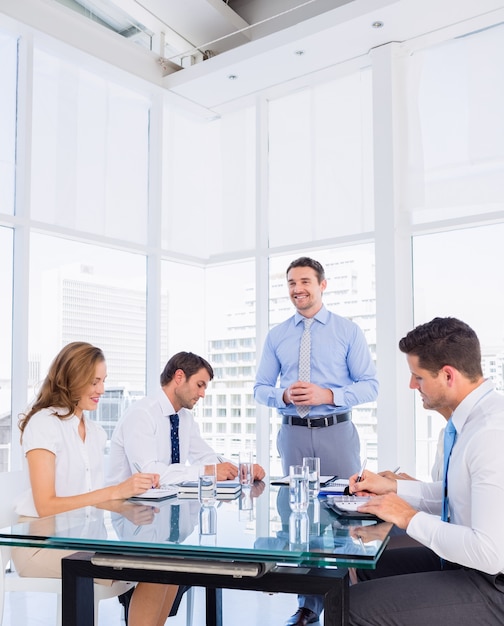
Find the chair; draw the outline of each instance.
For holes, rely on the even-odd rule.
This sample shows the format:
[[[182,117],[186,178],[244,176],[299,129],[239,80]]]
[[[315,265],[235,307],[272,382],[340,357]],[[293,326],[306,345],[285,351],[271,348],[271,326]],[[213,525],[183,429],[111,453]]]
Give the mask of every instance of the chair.
[[[6,573],[6,567],[10,560],[10,546],[0,546],[0,626],[2,626],[3,618],[5,593],[18,591],[29,592],[41,592],[54,593],[58,596],[56,624],[61,625],[61,579],[20,577],[14,572]],[[15,523],[17,519],[13,504],[16,496],[21,490],[28,488],[28,477],[24,471],[0,473],[0,491],[2,495],[0,507],[0,529]],[[128,591],[135,583],[115,581],[109,586],[94,584],[94,602],[95,624],[98,624],[98,608],[100,600],[118,596]]]

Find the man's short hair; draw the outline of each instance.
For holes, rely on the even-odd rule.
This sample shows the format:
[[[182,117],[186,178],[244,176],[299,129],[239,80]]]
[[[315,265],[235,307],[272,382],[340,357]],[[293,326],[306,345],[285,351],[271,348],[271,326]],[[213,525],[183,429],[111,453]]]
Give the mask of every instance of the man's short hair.
[[[455,318],[449,317],[444,318],[436,317],[432,321],[418,326],[399,341],[399,349],[404,353],[417,356],[419,366],[436,374],[443,366],[448,365],[452,366],[473,382],[482,376],[481,357],[481,350],[478,338],[474,330],[465,323]]]
[[[167,363],[160,377],[161,386],[165,386],[173,379],[175,372],[179,369],[183,371],[187,379],[203,368],[207,371],[211,380],[213,379],[214,373],[210,364],[202,357],[190,352],[179,352],[171,357]]]
[[[309,257],[301,257],[291,262],[286,271],[286,276],[288,277],[289,272],[292,268],[301,267],[309,267],[313,269],[316,273],[319,284],[325,279],[325,272],[322,264],[315,260]]]

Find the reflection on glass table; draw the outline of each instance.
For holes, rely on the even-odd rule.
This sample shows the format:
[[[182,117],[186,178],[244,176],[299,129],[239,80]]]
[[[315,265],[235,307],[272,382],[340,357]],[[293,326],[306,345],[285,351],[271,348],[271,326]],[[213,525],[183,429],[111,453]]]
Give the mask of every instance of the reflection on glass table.
[[[351,567],[373,567],[386,544],[391,525],[374,520],[358,520],[339,517],[323,500],[311,499],[307,512],[302,520],[291,518],[288,488],[267,486],[261,484],[260,488],[229,501],[218,501],[209,514],[201,515],[199,500],[172,499],[153,504],[125,502],[104,503],[99,507],[89,507],[46,518],[21,522],[0,532],[0,542],[21,545],[31,545],[73,550],[97,551],[103,553],[195,558],[269,562],[320,567],[334,566]]]

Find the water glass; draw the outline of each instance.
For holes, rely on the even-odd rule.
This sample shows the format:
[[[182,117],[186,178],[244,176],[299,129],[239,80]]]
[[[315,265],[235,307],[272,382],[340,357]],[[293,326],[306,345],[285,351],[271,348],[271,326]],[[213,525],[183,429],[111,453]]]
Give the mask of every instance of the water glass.
[[[199,535],[215,535],[217,532],[217,511],[215,507],[211,506],[201,506],[199,513]]]
[[[290,514],[289,521],[289,549],[292,551],[307,551],[309,547],[309,519],[307,513],[293,513]]]
[[[239,502],[239,521],[252,521],[254,516],[253,515],[253,501],[250,489],[242,489],[242,493]]]
[[[253,480],[253,468],[252,455],[250,451],[240,452],[239,457],[238,475],[240,483],[243,488],[251,487]]]
[[[309,519],[310,526],[309,527],[309,535],[318,537],[320,534],[320,500],[317,498],[310,498],[308,510],[307,512]]]
[[[289,469],[289,502],[291,510],[298,513],[307,511],[309,502],[308,475],[308,467],[300,465],[291,465]]]
[[[198,496],[200,504],[204,507],[210,507],[215,505],[217,501],[217,469],[215,463],[200,467],[200,472],[198,484]]]
[[[303,465],[308,467],[309,479],[309,497],[316,497],[320,490],[320,459],[317,457],[303,457]]]

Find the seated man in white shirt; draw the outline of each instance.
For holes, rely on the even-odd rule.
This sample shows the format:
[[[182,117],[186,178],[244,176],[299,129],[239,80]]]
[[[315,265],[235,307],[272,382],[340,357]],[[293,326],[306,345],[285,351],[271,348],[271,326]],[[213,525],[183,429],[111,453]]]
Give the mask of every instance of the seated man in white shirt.
[[[414,329],[400,341],[399,348],[406,354],[411,373],[410,388],[419,390],[425,408],[453,412],[446,429],[455,428],[456,436],[451,453],[446,455],[448,462],[447,479],[432,483],[410,480],[395,480],[365,471],[358,485],[356,475],[350,478],[350,492],[374,497],[358,509],[373,514],[406,530],[407,534],[420,543],[420,547],[386,550],[380,559],[376,570],[358,570],[359,583],[350,588],[350,625],[389,626],[396,625],[423,626],[427,623],[448,625],[477,624],[504,624],[504,546],[500,525],[504,510],[504,396],[495,390],[491,381],[483,379],[479,339],[471,328],[455,318],[437,318]]]
[[[128,477],[138,471],[156,473],[160,475],[159,484],[177,484],[184,481],[198,481],[200,467],[207,464],[217,464],[217,480],[229,480],[237,477],[238,469],[233,463],[221,460],[201,436],[200,431],[191,411],[200,398],[204,398],[207,387],[214,375],[212,367],[204,358],[189,352],[180,352],[171,357],[160,376],[161,387],[154,396],[144,398],[131,405],[118,422],[112,435],[108,471],[108,483],[114,484],[118,476]],[[177,463],[172,461],[171,423],[170,416],[178,414],[179,420],[178,435],[179,459]],[[254,480],[262,480],[266,474],[260,465],[253,464]],[[170,615],[176,614],[181,597],[187,587],[181,587],[174,602]],[[127,614],[128,598],[124,598],[125,608]]]
[[[217,464],[217,480],[235,479],[239,470],[233,463],[221,460],[201,436],[200,431],[191,411],[200,398],[204,397],[209,383],[213,378],[213,368],[204,358],[189,352],[179,352],[169,360],[160,376],[161,387],[154,396],[144,398],[131,405],[118,422],[111,439],[108,481],[114,484],[118,477],[127,477],[138,471],[160,474],[160,484],[177,484],[183,481],[198,481],[200,467],[206,464]],[[171,430],[170,417],[173,413],[179,415],[179,462],[172,463]],[[261,480],[265,475],[263,468],[254,464],[254,480]]]

